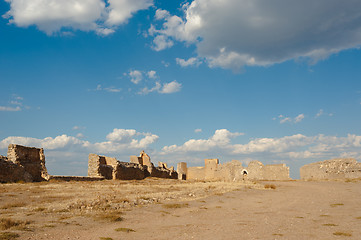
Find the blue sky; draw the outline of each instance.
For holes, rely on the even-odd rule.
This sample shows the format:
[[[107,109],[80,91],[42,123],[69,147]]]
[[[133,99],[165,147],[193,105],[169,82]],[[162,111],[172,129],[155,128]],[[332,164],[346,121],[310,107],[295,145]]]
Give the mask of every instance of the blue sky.
[[[44,148],[49,174],[87,175],[87,154],[94,153],[115,157],[122,161],[128,161],[130,155],[136,155],[142,150],[148,152],[154,162],[161,161],[174,165],[180,161],[185,161],[191,166],[203,166],[203,158],[219,158],[222,163],[233,159],[242,161],[245,166],[252,160],[259,160],[265,164],[286,163],[291,169],[291,176],[297,178],[300,166],[316,161],[339,157],[352,157],[361,160],[361,50],[361,2],[328,0],[314,1],[276,1],[271,4],[265,0],[211,0],[177,1],[127,0],[41,0],[37,1],[8,0],[0,2],[0,76],[1,85],[0,106],[0,154],[5,155],[8,144],[13,143]]]

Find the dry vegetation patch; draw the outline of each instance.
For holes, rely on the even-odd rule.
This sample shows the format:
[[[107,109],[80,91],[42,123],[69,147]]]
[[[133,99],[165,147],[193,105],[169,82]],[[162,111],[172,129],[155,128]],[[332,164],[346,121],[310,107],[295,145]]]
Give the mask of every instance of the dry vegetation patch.
[[[115,231],[120,232],[127,232],[125,233],[135,232],[135,230],[130,228],[116,228]]]
[[[0,240],[13,240],[18,238],[19,236],[20,238],[20,235],[16,233],[8,232],[4,232],[0,233]]]
[[[333,235],[338,236],[345,236],[350,237],[353,235],[351,233],[343,232],[334,232]]]

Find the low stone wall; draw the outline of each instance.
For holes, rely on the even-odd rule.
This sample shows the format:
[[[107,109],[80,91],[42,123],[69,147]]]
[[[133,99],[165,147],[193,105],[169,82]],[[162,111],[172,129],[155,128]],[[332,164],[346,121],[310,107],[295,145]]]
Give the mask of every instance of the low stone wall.
[[[50,180],[63,181],[101,181],[105,179],[106,178],[100,177],[93,177],[75,176],[57,176],[51,175],[49,178],[49,182]]]
[[[356,159],[352,158],[334,158],[336,159],[327,160],[313,163],[305,165],[300,168],[300,176],[302,180],[318,180],[339,179],[348,179],[361,178],[361,163],[358,163]]]

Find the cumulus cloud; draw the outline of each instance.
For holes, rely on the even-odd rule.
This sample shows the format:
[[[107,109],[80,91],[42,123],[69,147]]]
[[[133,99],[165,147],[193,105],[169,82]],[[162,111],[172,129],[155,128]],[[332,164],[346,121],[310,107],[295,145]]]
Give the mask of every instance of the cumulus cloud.
[[[154,79],[156,78],[156,71],[152,70],[150,72],[149,70],[147,74],[149,78]]]
[[[108,35],[114,32],[118,25],[126,23],[137,11],[146,9],[153,5],[153,0],[139,0],[135,1],[131,0],[84,0],[80,1],[74,0],[39,0],[35,1],[21,0],[4,0],[10,3],[10,9],[3,17],[9,19],[9,22],[21,27],[26,27],[34,25],[40,30],[49,35],[68,29],[87,31],[94,31],[100,35]]]
[[[175,145],[167,146],[163,147],[163,154],[165,154],[177,152],[203,152],[208,151],[213,148],[228,148],[228,144],[230,143],[230,139],[244,134],[242,133],[232,133],[226,129],[220,129],[215,131],[214,135],[208,139],[191,139],[184,143],[183,145],[179,146]]]
[[[176,58],[176,63],[182,67],[195,66],[197,67],[198,66],[201,64],[201,61],[197,58],[192,57],[187,60],[179,58]]]
[[[260,138],[252,139],[243,144],[236,144],[231,142],[243,133],[233,133],[225,129],[221,129],[216,131],[214,135],[207,139],[191,139],[185,142],[181,145],[176,145],[164,146],[159,156],[166,156],[172,153],[172,158],[178,160],[187,159],[191,162],[198,162],[202,159],[207,158],[221,158],[222,161],[228,161],[234,159],[256,159],[269,164],[275,162],[279,162],[306,161],[311,162],[340,157],[352,157],[361,159],[361,136],[350,134],[345,137],[319,135],[313,136],[307,136],[299,134],[277,138]]]
[[[202,132],[202,129],[198,128],[199,129],[195,129],[194,132],[197,133],[198,133]]]
[[[178,92],[181,90],[182,86],[182,84],[177,82],[176,80],[173,81],[168,83],[164,83],[163,85],[159,82],[158,81],[156,82],[154,87],[150,88],[146,87],[143,88],[137,93],[141,95],[146,95],[152,92],[157,92],[163,94],[169,94],[173,93]]]
[[[141,82],[143,78],[143,75],[141,71],[137,70],[133,70],[129,72],[129,76],[131,77],[131,82],[134,82],[132,83],[137,84]]]
[[[43,148],[47,150],[67,150],[74,149],[79,152],[84,152],[95,151],[101,153],[120,153],[123,151],[138,151],[149,146],[151,144],[158,140],[159,137],[155,134],[138,132],[133,129],[118,129],[116,128],[106,136],[107,141],[91,143],[91,142],[79,139],[85,137],[81,134],[76,137],[70,136],[64,134],[56,137],[47,137],[42,139],[26,137],[12,136],[6,138],[0,141],[0,149],[5,149],[10,144],[18,144],[27,146],[31,146]]]
[[[177,82],[176,80],[173,81],[169,83],[166,83],[164,84],[162,90],[161,88],[159,92],[165,94],[169,94],[173,93],[178,92],[181,90],[182,86],[182,84]]]
[[[157,25],[160,21],[162,26],[150,28],[149,34],[154,36],[153,46],[158,51],[172,46],[174,41],[178,41],[196,45],[198,56],[206,59],[210,67],[217,67],[238,69],[243,66],[266,66],[294,59],[304,58],[314,63],[342,50],[359,47],[361,43],[361,2],[357,1],[322,0],[316,2],[311,0],[300,1],[296,0],[280,1],[255,0],[251,2],[247,0],[194,0],[183,5],[183,16],[175,16],[164,10],[158,9],[155,17]]]

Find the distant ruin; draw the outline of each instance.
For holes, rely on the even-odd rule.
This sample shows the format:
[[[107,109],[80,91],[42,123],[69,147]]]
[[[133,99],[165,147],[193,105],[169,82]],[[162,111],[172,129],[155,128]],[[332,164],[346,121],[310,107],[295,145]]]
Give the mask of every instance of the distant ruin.
[[[153,177],[164,178],[177,179],[178,175],[173,167],[168,168],[166,164],[159,162],[159,166],[155,167],[151,161],[149,156],[142,150],[139,157],[135,156],[130,156],[130,162],[121,162],[114,158],[99,155],[95,154],[89,154],[88,169],[88,177],[103,177],[107,179],[133,180],[134,179],[138,180],[143,179],[147,177]]]
[[[305,165],[300,168],[300,176],[302,180],[317,180],[348,179],[361,178],[361,163],[359,163],[353,158],[334,158],[336,159],[327,160],[313,163]]]
[[[14,144],[10,144],[8,147],[7,157],[0,155],[0,182],[15,182],[19,181],[30,182],[36,181],[34,182],[45,181],[49,179],[49,177],[45,164],[45,159],[44,150],[41,148],[26,147],[24,146]]]
[[[181,162],[177,164],[176,172],[173,167],[168,167],[166,163],[162,162],[158,162],[158,167],[155,167],[148,154],[142,151],[139,156],[130,156],[130,162],[123,162],[119,161],[115,158],[93,154],[89,154],[88,163],[88,177],[70,176],[53,176],[48,174],[45,164],[45,157],[43,148],[27,147],[10,143],[8,147],[7,157],[0,155],[0,183],[9,182],[20,182],[18,181],[30,182],[47,181],[51,179],[66,181],[96,181],[106,179],[133,180],[139,180],[150,177],[186,180],[215,181],[266,180],[289,180],[289,168],[284,164],[263,165],[260,161],[251,161],[247,167],[242,166],[242,162],[235,160],[221,164],[218,159],[204,159],[205,163],[204,167],[187,167],[187,162]],[[355,158],[336,158],[334,159],[308,164],[300,168],[300,174],[301,180],[321,180],[350,179],[361,178],[361,163],[357,162]]]
[[[253,161],[249,163],[248,167],[243,167],[241,162],[236,160],[222,164],[219,164],[219,159],[205,159],[205,167],[191,167],[187,168],[186,179],[202,180],[223,181],[237,181],[249,179],[252,180],[289,180],[289,168],[285,164],[265,165],[258,161]]]

